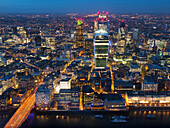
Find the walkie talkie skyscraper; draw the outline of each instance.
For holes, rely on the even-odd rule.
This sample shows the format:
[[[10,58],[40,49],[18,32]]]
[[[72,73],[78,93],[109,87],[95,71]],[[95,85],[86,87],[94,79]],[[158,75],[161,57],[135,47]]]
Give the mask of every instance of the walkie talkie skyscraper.
[[[106,68],[108,60],[108,56],[109,42],[109,35],[107,31],[101,29],[97,31],[96,31],[94,35],[94,57],[95,65],[95,69],[102,69]]]

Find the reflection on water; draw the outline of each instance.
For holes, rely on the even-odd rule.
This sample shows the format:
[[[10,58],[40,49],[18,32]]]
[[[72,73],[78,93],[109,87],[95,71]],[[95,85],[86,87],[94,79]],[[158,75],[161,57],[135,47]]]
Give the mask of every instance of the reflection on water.
[[[7,112],[0,112],[0,128],[3,128],[7,122],[10,118],[11,117],[11,113]]]
[[[170,125],[170,110],[161,110],[157,111],[153,110],[147,110],[149,111],[144,110],[138,111],[140,110],[134,110],[127,113],[103,113],[103,119],[98,119],[94,118],[95,114],[89,113],[88,112],[85,114],[73,114],[67,113],[61,114],[56,114],[42,115],[44,114],[39,115],[34,113],[30,113],[27,119],[21,127],[21,128],[30,127],[40,128],[59,127],[74,127],[79,128],[94,127],[92,128],[98,127],[107,128],[105,127],[124,128],[148,128],[146,127],[155,128],[159,127],[162,128],[168,128]],[[112,115],[113,116],[118,116],[121,115],[127,116],[127,121],[129,122],[122,124],[115,124],[111,122]],[[150,119],[146,118],[146,115],[154,115],[157,117],[154,119]]]

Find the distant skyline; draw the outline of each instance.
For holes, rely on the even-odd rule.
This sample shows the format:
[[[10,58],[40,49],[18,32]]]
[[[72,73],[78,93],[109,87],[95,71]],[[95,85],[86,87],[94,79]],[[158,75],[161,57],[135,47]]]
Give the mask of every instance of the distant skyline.
[[[55,13],[59,14],[74,13],[95,13],[98,11],[108,11],[111,13],[147,13],[166,14],[170,14],[170,0],[0,0],[0,13]]]

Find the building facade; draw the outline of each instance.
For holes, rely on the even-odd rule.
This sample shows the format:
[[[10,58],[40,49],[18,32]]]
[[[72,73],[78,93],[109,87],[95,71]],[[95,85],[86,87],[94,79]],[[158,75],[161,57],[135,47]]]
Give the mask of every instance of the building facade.
[[[106,68],[108,60],[108,56],[109,42],[109,36],[107,31],[101,29],[101,30],[96,31],[94,37],[94,57],[95,65],[95,69],[102,69]]]
[[[83,47],[83,43],[84,39],[83,34],[83,23],[82,19],[78,19],[77,21],[76,28],[76,47],[78,48],[79,47]]]

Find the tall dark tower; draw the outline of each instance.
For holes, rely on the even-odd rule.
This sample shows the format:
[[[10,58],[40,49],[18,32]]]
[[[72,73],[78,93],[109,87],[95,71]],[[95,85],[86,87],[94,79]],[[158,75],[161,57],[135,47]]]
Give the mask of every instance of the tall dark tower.
[[[12,27],[12,30],[13,34],[17,34],[17,27]]]
[[[41,37],[39,35],[35,37],[35,45],[39,47],[41,47]]]
[[[83,34],[83,23],[82,19],[78,19],[76,25],[76,47],[78,48],[83,47],[83,39],[84,41]]]

